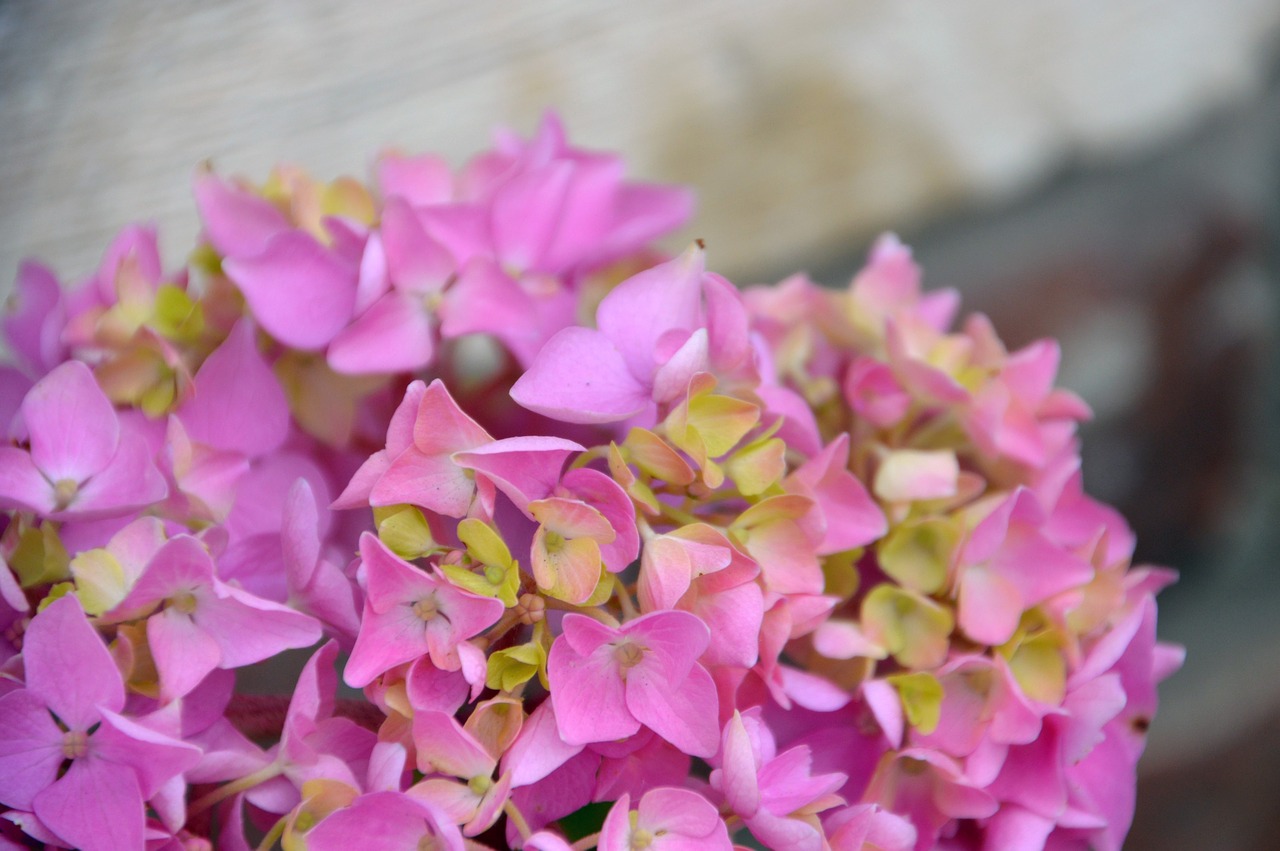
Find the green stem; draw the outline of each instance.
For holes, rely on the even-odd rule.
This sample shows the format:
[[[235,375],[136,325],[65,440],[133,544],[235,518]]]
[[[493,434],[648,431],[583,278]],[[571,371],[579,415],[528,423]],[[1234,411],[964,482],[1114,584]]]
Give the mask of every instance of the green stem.
[[[280,764],[274,762],[251,774],[225,784],[211,791],[194,802],[188,810],[188,817],[193,816],[208,810],[222,801],[238,793],[255,787],[281,774],[283,769]]]
[[[270,851],[281,837],[285,829],[289,818],[289,814],[285,814],[275,823],[257,847],[257,851]]]
[[[526,819],[512,800],[508,799],[504,804],[503,808],[508,817],[515,826],[520,835],[522,840],[527,840],[532,833],[532,831]]]

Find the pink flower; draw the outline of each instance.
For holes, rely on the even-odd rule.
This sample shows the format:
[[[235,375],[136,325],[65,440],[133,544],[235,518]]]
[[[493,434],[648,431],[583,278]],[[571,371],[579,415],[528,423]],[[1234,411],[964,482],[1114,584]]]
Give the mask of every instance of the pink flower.
[[[690,378],[697,372],[709,370],[714,362],[736,362],[746,356],[746,327],[728,318],[744,311],[739,297],[720,298],[722,281],[704,272],[704,253],[695,245],[678,258],[635,275],[610,292],[598,306],[595,330],[569,326],[550,339],[511,390],[512,398],[523,407],[567,423],[603,423],[619,421],[637,415],[654,403],[665,404],[684,394]],[[717,294],[704,302],[704,291]]]
[[[709,757],[718,749],[718,698],[710,675],[697,661],[709,643],[709,629],[696,617],[683,611],[664,611],[642,616],[615,629],[582,615],[572,614],[564,616],[564,633],[556,640],[549,655],[548,672],[558,728],[564,741],[574,745],[631,737],[643,724],[690,755]]]
[[[165,498],[167,488],[143,441],[128,430],[123,432],[115,410],[84,363],[72,360],[54,369],[33,387],[22,402],[21,412],[30,440],[30,452],[13,447],[0,447],[0,504],[32,511],[55,520],[92,518],[123,514]]]
[[[723,794],[727,803],[758,839],[775,848],[787,847],[802,851],[820,851],[824,846],[822,831],[815,814],[844,802],[833,794],[844,785],[847,776],[837,773],[814,776],[810,772],[810,750],[801,744],[778,755],[772,733],[760,722],[757,712],[746,718],[736,711],[724,729],[719,759],[721,767],[712,772],[711,785]]]
[[[599,851],[634,851],[639,848],[661,851],[729,851],[732,847],[725,824],[714,806],[694,791],[680,788],[660,787],[649,791],[640,800],[635,811],[630,808],[630,796],[625,794],[618,800],[606,818],[600,834]]]
[[[194,766],[200,760],[200,749],[157,733],[119,714],[125,703],[124,685],[113,660],[72,595],[56,600],[30,623],[24,650],[26,688],[0,697],[0,804],[32,812],[65,843],[91,851],[143,847],[144,804],[169,779]]]
[[[194,537],[178,535],[158,550],[126,598],[103,617],[112,623],[147,617],[147,637],[160,676],[162,697],[167,700],[187,695],[214,668],[236,668],[266,659],[286,649],[311,646],[320,638],[320,625],[309,616],[227,585],[216,578],[213,560],[203,545]]]
[[[345,671],[345,680],[351,686],[362,687],[395,665],[429,654],[434,665],[445,670],[458,670],[464,662],[459,657],[459,645],[493,625],[505,609],[500,600],[463,591],[442,577],[419,570],[395,555],[374,535],[366,532],[359,541],[366,587],[366,598],[359,634]]]

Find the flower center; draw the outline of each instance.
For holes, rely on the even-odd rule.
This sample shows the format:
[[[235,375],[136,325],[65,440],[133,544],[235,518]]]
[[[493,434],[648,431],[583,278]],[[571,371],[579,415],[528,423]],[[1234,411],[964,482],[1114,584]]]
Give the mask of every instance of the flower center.
[[[637,829],[630,835],[629,848],[633,851],[642,851],[649,848],[652,844],[655,837],[650,831],[643,829]]]
[[[413,611],[419,618],[425,622],[433,620],[440,614],[438,605],[434,596],[429,596],[421,599],[414,603],[412,607]]]
[[[88,738],[86,733],[82,731],[70,731],[64,734],[62,744],[62,750],[65,757],[69,759],[75,759],[80,758],[86,755],[88,748]]]
[[[417,851],[442,851],[446,847],[437,835],[431,834],[426,834],[421,837],[417,844]]]
[[[169,598],[169,605],[182,614],[190,614],[194,612],[197,606],[197,601],[195,595],[188,591],[181,591]]]
[[[56,510],[62,510],[68,507],[78,492],[79,483],[75,479],[65,478],[57,481],[54,485],[54,491]]]
[[[496,565],[486,565],[483,572],[486,581],[493,585],[500,585],[506,577],[506,568]]]
[[[624,670],[633,667],[641,662],[644,656],[644,648],[634,642],[626,641],[626,642],[616,645],[613,654],[615,659]]]
[[[29,618],[17,618],[5,628],[2,634],[4,639],[8,641],[16,651],[21,652],[23,645],[23,640],[26,628],[30,620]]]
[[[477,775],[469,780],[467,785],[471,792],[478,796],[483,796],[492,787],[493,782],[490,777],[482,775]]]

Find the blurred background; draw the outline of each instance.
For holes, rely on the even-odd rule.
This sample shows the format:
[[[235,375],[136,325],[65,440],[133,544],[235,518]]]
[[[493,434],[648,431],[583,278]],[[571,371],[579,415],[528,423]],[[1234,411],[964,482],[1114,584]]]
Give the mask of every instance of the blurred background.
[[[1280,276],[1280,4],[1273,0],[948,0],[814,2],[491,2],[311,0],[110,0],[47,2],[0,0],[0,294],[7,294],[20,258],[39,254],[69,279],[91,271],[115,229],[141,216],[157,222],[169,262],[178,263],[197,230],[188,181],[197,162],[260,179],[279,159],[298,163],[319,176],[363,175],[382,146],[440,151],[458,163],[485,144],[497,123],[529,133],[546,107],[559,110],[579,145],[623,151],[635,177],[690,184],[701,200],[689,237],[705,238],[713,266],[740,284],[770,281],[799,268],[832,285],[844,285],[876,233],[892,228],[915,246],[931,286],[959,286],[967,308],[988,312],[1012,348],[1051,333],[1064,343],[1062,383],[1080,392],[1098,412],[1084,440],[1086,487],[1121,508],[1139,532],[1139,559],[1177,566],[1184,579],[1161,597],[1161,635],[1188,646],[1187,667],[1166,684],[1146,755],[1131,848],[1275,848],[1280,797]]]

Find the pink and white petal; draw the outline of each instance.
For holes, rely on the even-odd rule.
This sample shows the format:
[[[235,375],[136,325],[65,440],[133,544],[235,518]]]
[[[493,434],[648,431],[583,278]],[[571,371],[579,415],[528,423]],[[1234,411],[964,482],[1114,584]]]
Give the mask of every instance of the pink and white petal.
[[[84,851],[117,851],[144,848],[144,813],[143,800],[135,773],[132,768],[91,758],[75,759],[64,776],[36,796],[34,803],[34,814],[63,840]]]
[[[115,454],[120,435],[116,412],[87,366],[79,361],[69,361],[53,369],[29,391],[21,406],[22,415],[31,439],[31,457],[37,467],[53,482],[66,479],[79,483],[103,469]]]
[[[147,622],[148,643],[160,678],[162,700],[168,701],[182,697],[190,692],[212,671],[219,666],[222,656],[218,643],[195,624],[190,615],[183,614],[172,608],[166,609],[150,617]]]
[[[551,696],[560,737],[566,744],[579,745],[625,738],[635,734],[641,726],[628,709],[622,679],[610,648],[604,647],[587,656],[578,655],[562,636],[554,644],[548,658],[548,675],[551,685]]]
[[[302,231],[286,231],[273,236],[260,254],[224,260],[224,270],[245,296],[254,317],[265,330],[282,343],[303,350],[317,350],[324,347],[351,319],[356,295],[357,271],[355,266],[324,247],[312,237]]]
[[[592,655],[602,644],[615,641],[621,637],[620,631],[612,628],[590,617],[576,613],[571,613],[564,616],[562,622],[563,636],[577,654],[583,656]]]
[[[53,487],[36,466],[29,453],[12,446],[2,446],[0,450],[0,507],[28,510],[47,517],[57,509]]]
[[[686,753],[705,758],[713,756],[719,748],[719,706],[717,690],[711,676],[699,665],[694,665],[683,682],[673,682],[643,664],[629,670],[625,688],[626,708],[637,720]]]
[[[385,294],[334,338],[327,351],[327,362],[336,372],[355,375],[418,371],[430,363],[434,352],[433,331],[430,317],[416,297],[393,290]]]
[[[689,382],[695,374],[707,371],[709,367],[708,336],[705,328],[698,328],[684,342],[656,371],[653,378],[652,398],[660,404],[665,404],[685,395],[688,391]]]
[[[283,508],[289,492],[300,477],[310,485],[318,505],[330,501],[331,494],[326,471],[320,467],[315,459],[304,453],[285,449],[257,460],[251,469],[240,481],[235,504],[224,525],[233,537],[279,532],[283,521]],[[331,520],[329,512],[320,512],[318,519],[320,537],[326,536]]]
[[[0,805],[29,811],[36,795],[55,781],[65,757],[62,750],[63,732],[55,723],[44,703],[27,689],[20,689],[0,697],[0,777],[5,778],[0,785]]]
[[[564,422],[588,424],[614,422],[634,416],[650,404],[650,389],[634,377],[622,356],[612,343],[600,332],[578,327],[569,327],[557,332],[543,347],[525,373],[511,388],[510,395],[522,407]]]
[[[273,452],[282,445],[288,434],[290,419],[289,407],[283,389],[257,346],[255,326],[248,318],[239,320],[226,339],[203,363],[193,379],[193,395],[177,411],[191,439],[215,448],[239,453],[251,458]]]
[[[22,650],[27,686],[33,695],[43,701],[70,730],[85,731],[100,719],[100,709],[118,711],[123,707],[125,697],[122,677],[100,636],[90,623],[74,595],[67,595],[54,601],[35,617],[27,628]]]

